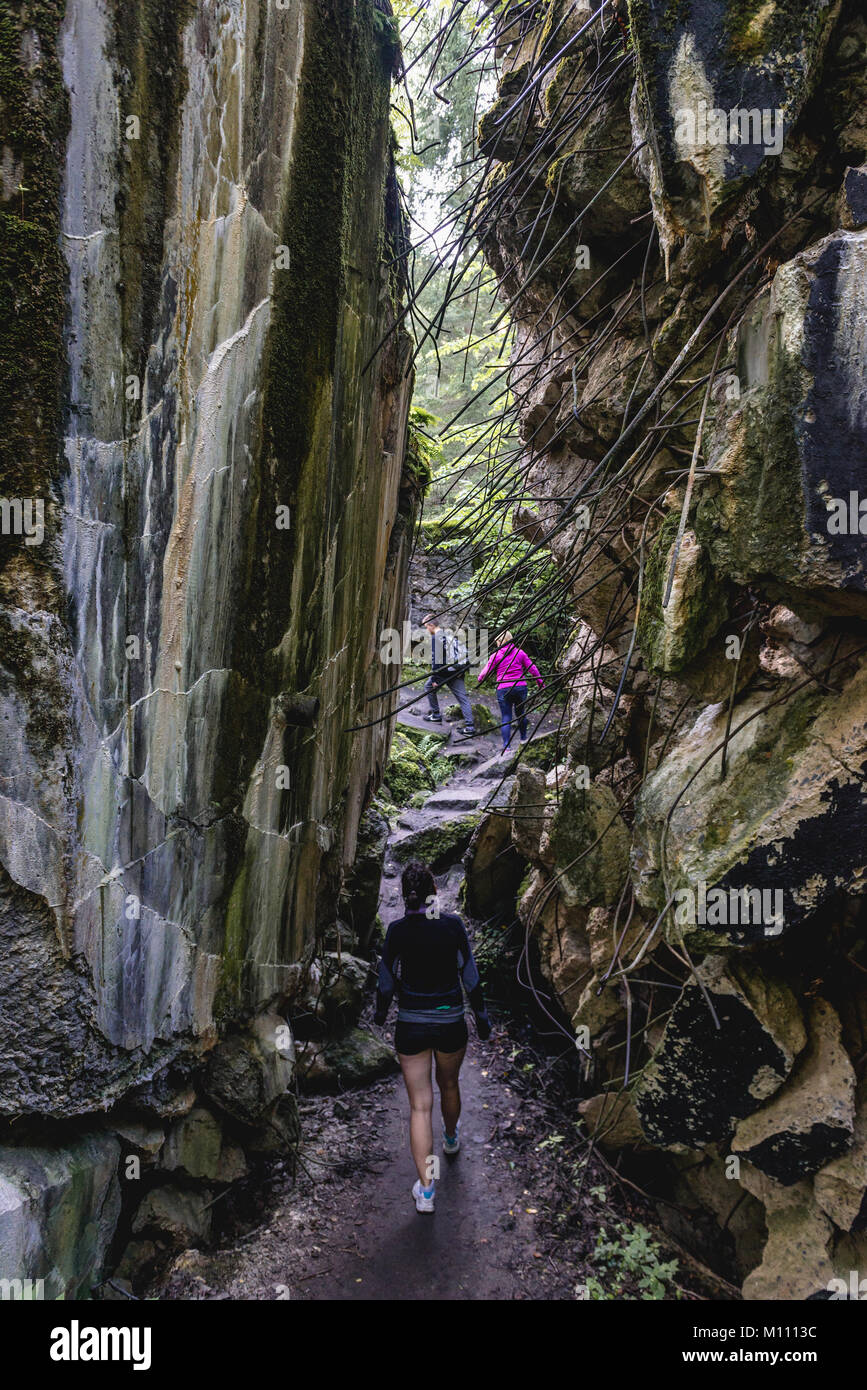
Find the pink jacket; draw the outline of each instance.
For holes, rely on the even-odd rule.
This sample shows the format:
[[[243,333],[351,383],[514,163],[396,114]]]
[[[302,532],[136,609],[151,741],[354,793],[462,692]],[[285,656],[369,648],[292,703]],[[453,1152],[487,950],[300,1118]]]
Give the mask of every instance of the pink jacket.
[[[496,684],[498,689],[525,683],[527,674],[535,678],[541,689],[544,685],[539,671],[524,651],[513,644],[497,649],[477,677],[480,684],[492,670],[496,670]]]

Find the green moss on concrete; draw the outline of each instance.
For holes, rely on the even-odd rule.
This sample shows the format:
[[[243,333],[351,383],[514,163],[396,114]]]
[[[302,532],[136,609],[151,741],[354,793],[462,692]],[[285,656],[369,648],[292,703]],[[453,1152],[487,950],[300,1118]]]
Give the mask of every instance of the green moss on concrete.
[[[725,9],[724,22],[732,54],[739,62],[759,60],[765,65],[773,67],[782,62],[790,49],[794,23],[799,34],[803,33],[808,46],[828,20],[830,7],[803,4],[801,0],[772,0],[769,5],[756,0],[728,0]]]
[[[486,733],[499,728],[499,719],[493,715],[485,704],[480,701],[471,702],[474,721],[474,726],[478,733]],[[448,705],[445,709],[445,717],[450,720],[457,720],[462,718],[460,706],[455,703]]]
[[[599,906],[617,901],[628,871],[630,835],[617,812],[617,801],[609,788],[596,785],[587,789],[577,788],[572,780],[562,791],[559,808],[550,826],[549,844],[565,901],[571,905]]]
[[[58,35],[65,7],[64,0],[33,0],[25,6],[7,7],[0,13],[0,145],[8,152],[19,179],[10,197],[0,203],[0,472],[3,495],[47,498],[61,468],[61,394],[65,371],[62,333],[64,317],[66,270],[60,247],[60,187],[69,110],[58,55]],[[28,32],[37,35],[39,59],[28,69],[22,53],[22,42]],[[21,543],[15,537],[1,537],[0,563]]]
[[[216,1020],[220,1022],[234,1015],[241,998],[247,939],[246,904],[248,877],[247,864],[243,863],[233,885],[225,913],[220,979],[217,991],[214,1010]]]
[[[646,560],[638,624],[639,645],[648,668],[658,672],[675,672],[683,670],[703,649],[718,629],[726,614],[725,600],[703,549],[699,554],[689,591],[678,605],[676,589],[671,590],[669,626],[665,620],[662,605],[670,571],[672,548],[676,539],[680,518],[678,513],[671,513],[665,520]]]
[[[557,765],[558,761],[564,760],[566,755],[566,736],[554,732],[534,737],[523,749],[521,762],[525,765],[546,771],[550,770]]]
[[[392,743],[390,758],[384,774],[385,790],[392,804],[399,807],[409,805],[417,792],[428,795],[435,789],[436,783],[424,754],[399,728]]]
[[[129,115],[137,115],[141,123],[140,140],[123,140],[124,158],[118,204],[124,373],[144,377],[158,311],[165,225],[171,205],[179,142],[178,110],[186,94],[186,72],[180,43],[184,27],[197,10],[196,0],[113,0],[115,58],[121,78],[119,96],[122,122]],[[135,428],[141,406],[133,405],[137,416],[127,424]]]
[[[469,845],[470,839],[481,818],[480,813],[473,813],[466,816],[448,820],[416,832],[402,840],[396,841],[393,845],[394,857],[403,864],[413,858],[419,858],[437,872],[458,860]]]

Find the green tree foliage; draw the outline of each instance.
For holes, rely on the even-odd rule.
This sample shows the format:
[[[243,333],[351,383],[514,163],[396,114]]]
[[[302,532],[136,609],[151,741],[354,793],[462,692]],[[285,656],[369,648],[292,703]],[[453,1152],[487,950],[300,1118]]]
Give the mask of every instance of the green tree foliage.
[[[455,584],[449,598],[479,625],[497,630],[514,625],[516,635],[539,660],[553,660],[568,624],[563,614],[543,600],[556,584],[556,571],[546,552],[530,556],[531,547],[511,531],[511,514],[521,492],[517,474],[522,450],[514,429],[508,371],[514,331],[498,297],[495,277],[474,242],[460,245],[460,205],[478,194],[486,162],[477,158],[476,134],[479,117],[495,98],[497,73],[492,49],[484,45],[501,4],[455,4],[453,0],[397,0],[394,11],[401,25],[405,81],[394,97],[395,127],[401,147],[398,164],[412,225],[415,290],[414,321],[417,343],[414,438],[422,442],[432,472],[421,542],[469,564],[473,578]],[[525,560],[517,585],[507,574],[518,560]],[[535,611],[530,621],[521,616],[527,608]]]

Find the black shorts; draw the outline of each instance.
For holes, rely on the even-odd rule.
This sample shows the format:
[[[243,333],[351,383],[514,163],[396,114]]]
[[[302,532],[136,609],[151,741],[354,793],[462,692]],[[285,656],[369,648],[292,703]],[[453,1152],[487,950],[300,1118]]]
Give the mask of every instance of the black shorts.
[[[395,1030],[394,1043],[396,1053],[409,1056],[418,1054],[431,1049],[444,1053],[456,1053],[468,1044],[468,1032],[465,1020],[461,1019],[454,1022],[443,1024],[413,1023],[398,1020]]]

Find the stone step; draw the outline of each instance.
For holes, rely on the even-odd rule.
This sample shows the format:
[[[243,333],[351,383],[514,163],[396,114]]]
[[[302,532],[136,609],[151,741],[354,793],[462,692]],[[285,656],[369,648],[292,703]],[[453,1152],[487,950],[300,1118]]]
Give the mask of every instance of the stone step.
[[[393,837],[390,848],[393,858],[401,865],[414,856],[428,862],[437,874],[459,859],[468,845],[479,818],[476,806],[465,809],[463,815],[435,819],[425,826],[415,831],[405,831]]]
[[[516,767],[521,750],[531,747],[549,737],[549,731],[542,731],[530,736],[527,744],[515,743],[511,745],[507,757],[500,757],[498,753],[477,766],[470,775],[472,780],[499,778],[505,772],[512,772]]]
[[[475,765],[481,755],[480,749],[473,748],[471,744],[460,744],[458,745],[444,747],[439,750],[437,756],[450,759],[456,768]]]
[[[433,811],[448,810],[473,810],[485,796],[485,791],[484,787],[447,786],[432,795],[425,803],[424,809]]]
[[[517,760],[517,751],[506,758],[495,755],[477,766],[471,774],[471,779],[475,781],[480,780],[497,780],[513,768]]]

